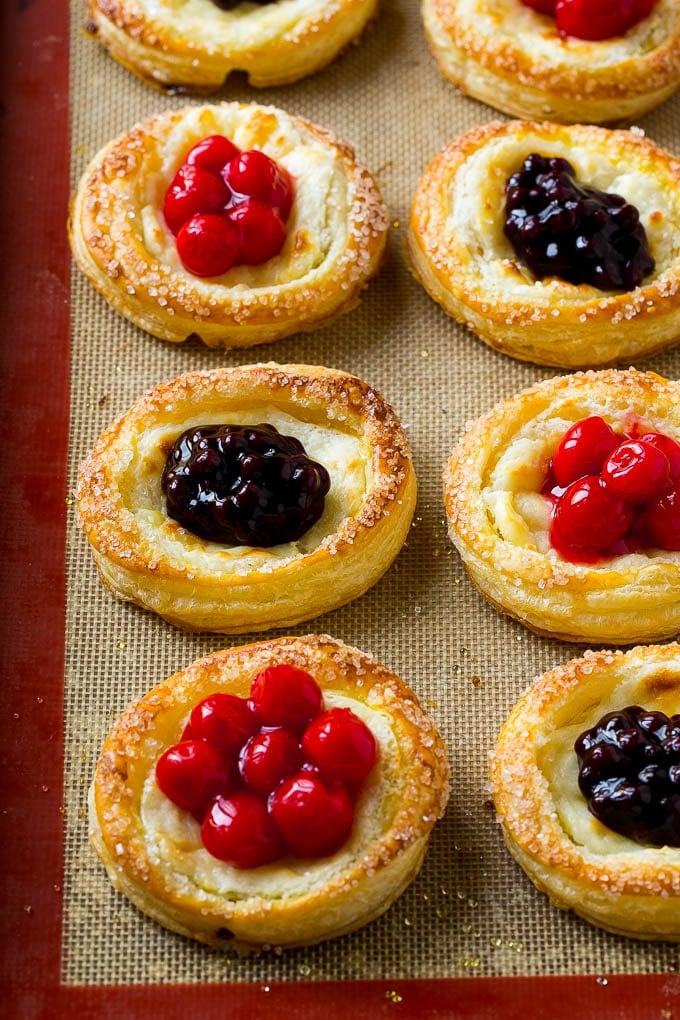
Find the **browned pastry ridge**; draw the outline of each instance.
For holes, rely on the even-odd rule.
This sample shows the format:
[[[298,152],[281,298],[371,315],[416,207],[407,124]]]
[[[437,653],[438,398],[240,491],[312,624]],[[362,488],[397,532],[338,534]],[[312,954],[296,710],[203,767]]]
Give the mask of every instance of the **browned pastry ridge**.
[[[680,941],[680,847],[643,845],[613,831],[592,816],[578,787],[578,759],[573,749],[574,741],[607,714],[634,705],[671,715],[680,711],[680,645],[673,644],[658,646],[640,646],[627,651],[594,651],[553,669],[538,678],[512,710],[499,735],[491,766],[491,791],[508,849],[540,890],[548,895],[554,906],[576,913],[591,923],[616,934],[648,940]]]
[[[560,36],[553,18],[539,13],[518,0],[422,0],[422,16],[428,44],[442,75],[460,88],[462,92],[512,116],[569,123],[604,123],[629,122],[668,99],[680,87],[680,8],[675,0],[657,0],[650,14],[623,35],[596,41]]]
[[[224,10],[210,0],[166,0],[161,4],[148,0],[87,0],[89,27],[116,60],[150,85],[160,88],[178,88],[189,94],[205,94],[219,90],[233,71],[244,71],[253,87],[279,86],[294,82],[323,68],[359,37],[366,25],[376,14],[378,0],[321,0],[313,4],[300,0],[264,4],[238,3],[230,10]]]
[[[680,334],[680,161],[635,131],[614,131],[594,126],[512,121],[496,122],[469,131],[452,141],[434,158],[421,177],[413,200],[408,233],[408,252],[413,273],[433,299],[455,320],[464,324],[492,348],[520,360],[564,368],[599,367],[647,355],[676,343]],[[547,158],[560,157],[570,161],[579,182],[604,192],[618,194],[637,209],[656,268],[630,291],[603,290],[586,283],[576,285],[552,275],[539,280],[516,252],[504,233],[506,183],[532,152]]]
[[[474,585],[491,604],[540,634],[568,641],[627,644],[668,639],[680,631],[680,552],[649,548],[592,563],[573,563],[563,559],[550,543],[550,503],[541,493],[550,461],[562,436],[573,424],[590,416],[601,416],[619,434],[635,422],[646,431],[658,431],[680,442],[680,383],[649,373],[611,369],[559,377],[539,383],[502,402],[474,422],[450,456],[444,472],[444,498],[450,536]]]
[[[82,464],[77,489],[79,521],[90,543],[102,583],[121,599],[143,606],[183,629],[229,633],[291,626],[348,603],[376,583],[399,553],[409,531],[416,501],[416,481],[406,435],[395,413],[377,391],[352,375],[318,366],[262,364],[191,373],[162,384],[142,395],[135,405],[104,432]],[[332,481],[321,518],[300,539],[267,548],[221,544],[197,537],[168,516],[160,483],[165,460],[175,440],[189,427],[210,424],[260,424],[272,424],[283,434],[300,439],[308,456],[326,466]]]
[[[234,102],[191,106],[158,114],[105,146],[88,165],[72,199],[68,233],[77,266],[117,312],[156,337],[177,343],[196,335],[209,347],[248,347],[317,328],[355,307],[365,286],[382,264],[390,222],[375,179],[356,157],[354,150],[330,132],[274,107]],[[295,196],[282,251],[262,265],[236,265],[220,276],[202,279],[184,269],[163,214],[164,193],[192,145],[214,133],[230,138],[242,150],[259,149],[275,160],[292,176]]]
[[[90,828],[92,841],[114,885],[154,920],[177,932],[218,947],[252,948],[307,945],[350,932],[382,914],[414,878],[422,863],[433,826],[444,811],[449,793],[449,771],[445,748],[436,727],[406,684],[369,656],[328,636],[306,635],[235,647],[208,655],[154,688],[124,711],[104,744],[90,793]],[[163,750],[178,740],[193,705],[216,690],[247,697],[251,682],[260,670],[282,662],[309,671],[322,689],[326,706],[350,707],[371,728],[378,745],[378,760],[357,802],[354,826],[348,842],[330,858],[303,860],[288,858],[244,872],[211,856],[201,845],[198,823],[161,794],[154,777],[155,764]]]

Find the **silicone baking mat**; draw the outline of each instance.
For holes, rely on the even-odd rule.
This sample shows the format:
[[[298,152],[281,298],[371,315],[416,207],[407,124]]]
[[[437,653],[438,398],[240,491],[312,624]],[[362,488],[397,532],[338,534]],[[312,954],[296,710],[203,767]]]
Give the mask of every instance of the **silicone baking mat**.
[[[487,792],[487,755],[506,713],[534,676],[584,649],[538,638],[492,609],[474,592],[446,538],[441,491],[441,466],[466,423],[497,401],[556,371],[519,363],[495,353],[446,317],[411,277],[403,254],[404,230],[415,185],[427,162],[456,134],[502,115],[458,93],[440,77],[426,47],[416,0],[383,0],[379,16],[359,42],[322,73],[289,87],[256,92],[236,75],[215,98],[271,103],[331,129],[351,144],[379,181],[392,220],[387,262],[356,310],[321,330],[248,351],[214,352],[193,341],[179,347],[149,337],[116,315],[75,270],[69,275],[64,229],[66,195],[100,145],[158,110],[206,101],[156,93],[119,66],[84,31],[85,13],[80,1],[71,6],[70,41],[66,14],[36,0],[18,7],[7,20],[21,32],[2,85],[13,86],[6,134],[21,150],[27,171],[11,170],[11,181],[31,207],[25,215],[35,227],[8,283],[11,347],[3,363],[7,407],[28,423],[10,459],[22,483],[13,495],[12,563],[25,569],[21,585],[10,573],[3,587],[5,654],[13,700],[7,705],[8,754],[17,759],[6,817],[8,984],[17,997],[19,1016],[53,1016],[75,1007],[77,1016],[146,1015],[149,1002],[163,1018],[201,1002],[211,1016],[227,993],[230,1017],[280,1009],[283,1015],[316,1015],[351,1005],[354,1015],[402,1015],[564,1016],[576,1004],[597,1016],[624,1016],[644,991],[645,1015],[672,1017],[679,993],[677,947],[612,937],[549,906],[505,852]],[[192,369],[261,361],[323,364],[352,372],[380,389],[408,427],[421,494],[408,542],[388,574],[361,599],[292,632],[326,632],[370,652],[404,678],[425,702],[447,741],[454,778],[452,797],[418,878],[386,915],[355,934],[312,948],[248,957],[215,952],[157,927],[113,890],[87,840],[86,795],[100,746],[116,715],[136,696],[209,650],[259,638],[186,635],[143,611],[116,602],[101,587],[75,517],[72,495],[78,463],[102,430],[149,386]],[[657,142],[680,154],[679,96],[639,121],[639,127]],[[677,378],[680,350],[636,364]],[[7,201],[6,241],[14,240],[15,203]],[[65,568],[65,636],[61,592]]]

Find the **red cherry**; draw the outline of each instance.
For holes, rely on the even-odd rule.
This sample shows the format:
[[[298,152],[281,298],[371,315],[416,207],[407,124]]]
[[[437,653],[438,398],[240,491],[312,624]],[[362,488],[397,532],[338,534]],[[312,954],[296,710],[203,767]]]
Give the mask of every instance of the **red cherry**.
[[[522,0],[523,4],[543,14],[554,16],[556,0]]]
[[[213,174],[220,175],[227,163],[237,155],[240,151],[236,145],[227,138],[221,135],[212,135],[204,138],[191,148],[184,161],[188,165],[195,165],[207,170]]]
[[[236,263],[239,253],[238,231],[226,216],[213,214],[196,214],[180,228],[176,241],[177,252],[185,268],[194,275],[201,277],[217,276],[226,272]]]
[[[230,796],[217,796],[203,822],[201,836],[204,845],[210,854],[241,869],[258,867],[276,860],[283,850],[281,839],[268,813],[265,802],[253,794],[246,792],[237,792]]]
[[[555,7],[555,19],[557,28],[561,36],[570,36],[587,40],[599,40],[611,38],[624,34],[630,26],[633,9],[633,0],[561,0],[557,0]]]
[[[248,265],[257,265],[265,262],[280,252],[286,238],[286,229],[283,221],[276,210],[260,199],[246,199],[230,210],[230,218],[238,229],[240,250],[239,262]]]
[[[659,449],[667,458],[669,462],[671,481],[680,482],[680,445],[670,437],[663,434],[650,432],[640,436],[638,440],[652,445]]]
[[[623,499],[636,504],[647,502],[668,488],[670,481],[670,465],[667,457],[657,446],[642,440],[627,440],[618,445],[604,463],[601,474],[603,479],[611,490]]]
[[[173,234],[177,235],[183,224],[197,213],[213,213],[222,210],[230,198],[222,179],[199,166],[189,166],[185,164],[180,167],[168,188],[165,197],[163,210],[166,221]]]
[[[646,507],[642,519],[643,523],[653,544],[659,548],[671,551],[680,551],[680,488],[674,488],[673,490],[661,496]]]
[[[299,771],[304,761],[298,737],[286,729],[277,728],[270,730],[264,730],[252,736],[243,747],[239,759],[239,769],[244,782],[257,793],[266,797],[285,779]]]
[[[558,549],[565,545],[572,550],[585,549],[604,550],[623,537],[633,521],[634,511],[632,506],[613,493],[598,475],[590,475],[573,482],[555,503],[551,528],[551,540]]]
[[[258,729],[259,721],[248,701],[235,695],[217,692],[206,697],[193,708],[189,721],[190,730],[193,737],[213,744],[227,754],[235,755],[252,734]]]
[[[223,177],[229,188],[238,196],[257,198],[276,208],[284,221],[288,218],[293,200],[293,186],[291,177],[285,169],[264,153],[258,150],[250,150],[241,153],[229,162],[224,170]]]
[[[251,702],[263,726],[283,727],[297,733],[302,732],[313,718],[317,716],[322,709],[323,699],[319,686],[310,674],[301,669],[285,664],[279,664],[267,668],[260,672],[252,682],[250,694]]]
[[[269,807],[273,820],[292,854],[298,858],[327,856],[336,852],[348,838],[353,822],[353,805],[348,793],[341,784],[335,783],[327,785],[311,772],[301,772],[284,781],[269,798]]]
[[[374,767],[377,753],[376,741],[371,731],[357,715],[347,708],[333,708],[321,714],[309,725],[302,738],[302,748],[308,760],[319,768],[324,777],[351,784],[361,783]]]
[[[586,475],[597,474],[600,470],[605,459],[622,440],[600,416],[593,416],[577,422],[567,430],[558,445],[553,458],[552,467],[556,482],[561,486],[565,486]]]
[[[644,18],[648,16],[655,5],[656,0],[633,0],[633,6],[629,28],[636,24]]]
[[[179,807],[201,817],[210,803],[219,792],[224,792],[229,786],[232,779],[231,767],[219,749],[201,740],[187,740],[174,745],[167,749],[158,760],[155,773],[158,786],[165,795]]]

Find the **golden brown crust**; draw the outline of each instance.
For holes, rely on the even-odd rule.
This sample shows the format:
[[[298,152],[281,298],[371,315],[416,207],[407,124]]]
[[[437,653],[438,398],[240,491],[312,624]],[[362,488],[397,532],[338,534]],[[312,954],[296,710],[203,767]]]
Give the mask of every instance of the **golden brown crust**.
[[[577,788],[578,764],[572,743],[605,714],[633,705],[674,715],[680,709],[680,645],[637,647],[628,651],[592,651],[539,677],[515,706],[500,733],[491,764],[491,791],[509,850],[541,891],[558,907],[575,912],[594,925],[627,937],[680,941],[680,848],[642,846],[606,828],[588,812],[586,802]]]
[[[568,427],[587,416],[600,415],[619,433],[636,423],[680,441],[680,383],[647,372],[610,370],[573,374],[539,383],[498,405],[474,423],[451,455],[444,473],[444,496],[450,536],[473,582],[490,603],[538,633],[570,641],[625,644],[668,639],[680,632],[680,553],[653,549],[619,556],[593,564],[575,564],[562,559],[549,542],[550,506],[541,492],[551,456]]]
[[[352,148],[324,129],[272,107],[236,102],[188,107],[158,114],[104,147],[85,170],[71,204],[69,235],[76,264],[115,310],[152,335],[177,343],[197,334],[209,347],[244,347],[271,342],[294,333],[311,330],[352,309],[369,279],[377,272],[383,259],[389,223],[375,178],[357,160]],[[221,276],[203,280],[184,270],[162,213],[164,193],[190,147],[209,134],[226,134],[242,149],[258,148],[280,162],[294,178],[295,200],[287,226],[287,238],[281,253],[260,266],[236,266]]]
[[[288,626],[316,617],[361,595],[385,572],[400,551],[409,529],[416,500],[416,481],[405,433],[392,408],[367,383],[339,371],[314,366],[264,364],[186,374],[149,391],[101,436],[81,467],[77,492],[79,520],[90,543],[102,581],[117,596],[153,610],[175,625],[186,629],[233,633]],[[167,516],[159,479],[171,444],[190,424],[257,424],[265,421],[300,439],[308,455],[324,464],[332,478],[322,517],[300,540],[266,549],[220,545],[197,538]]]
[[[443,76],[452,81],[465,93],[515,117],[583,123],[629,122],[668,99],[680,86],[680,9],[674,0],[658,0],[650,15],[623,35],[598,42],[559,36],[553,17],[542,15],[517,0],[496,0],[492,5],[479,0],[423,0],[422,15],[429,46]]]
[[[312,4],[305,0],[282,0],[275,4],[262,5],[243,3],[230,11],[222,11],[210,0],[166,0],[161,4],[146,0],[87,0],[89,21],[88,29],[95,34],[116,60],[149,84],[158,88],[177,88],[189,94],[206,94],[219,90],[233,71],[244,71],[253,87],[286,85],[318,71],[335,59],[348,45],[357,39],[376,13],[378,0],[325,0]]]
[[[114,885],[146,913],[166,927],[212,945],[242,948],[305,945],[350,932],[383,913],[415,876],[421,864],[433,824],[442,815],[447,801],[449,772],[445,748],[438,731],[406,684],[369,656],[328,636],[308,635],[252,644],[213,653],[157,686],[123,712],[104,745],[90,794],[90,835]],[[354,829],[347,844],[332,857],[319,861],[285,861],[243,872],[213,858],[201,847],[197,823],[167,800],[155,784],[153,766],[164,749],[178,740],[190,710],[199,700],[218,690],[246,697],[256,673],[281,661],[309,671],[323,690],[325,702],[353,708],[371,728],[379,745],[378,761],[358,800]]]
[[[511,121],[493,123],[468,131],[440,151],[421,177],[412,206],[408,237],[409,258],[415,275],[448,315],[470,327],[486,344],[517,359],[566,368],[588,368],[630,361],[676,343],[680,335],[680,162],[636,131],[615,131],[593,126]],[[566,158],[573,166],[580,182],[622,196],[638,209],[656,267],[633,291],[604,291],[587,284],[574,285],[554,276],[539,281],[517,255],[503,231],[506,182],[531,153]]]

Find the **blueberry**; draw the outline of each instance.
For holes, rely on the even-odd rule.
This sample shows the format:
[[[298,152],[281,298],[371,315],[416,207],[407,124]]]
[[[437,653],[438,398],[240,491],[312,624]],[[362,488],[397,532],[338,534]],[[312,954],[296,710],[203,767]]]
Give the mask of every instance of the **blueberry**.
[[[531,154],[526,159],[521,170],[511,176],[507,183],[504,231],[519,257],[525,261],[537,278],[556,276],[575,285],[587,283],[604,290],[632,290],[654,269],[654,260],[649,252],[645,231],[636,208],[619,195],[606,193],[578,182],[572,165],[564,159]]]
[[[161,479],[168,515],[194,534],[207,540],[227,544],[266,547],[297,540],[322,516],[331,478],[324,466],[310,459],[297,438],[282,435],[272,425],[242,426],[225,424],[191,428],[178,437],[168,455]]]
[[[669,717],[658,711],[647,711],[639,706],[629,706],[619,711],[609,713],[577,738],[574,746],[579,762],[579,787],[587,801],[590,812],[609,828],[639,843],[655,846],[680,846],[680,748],[678,716]]]

